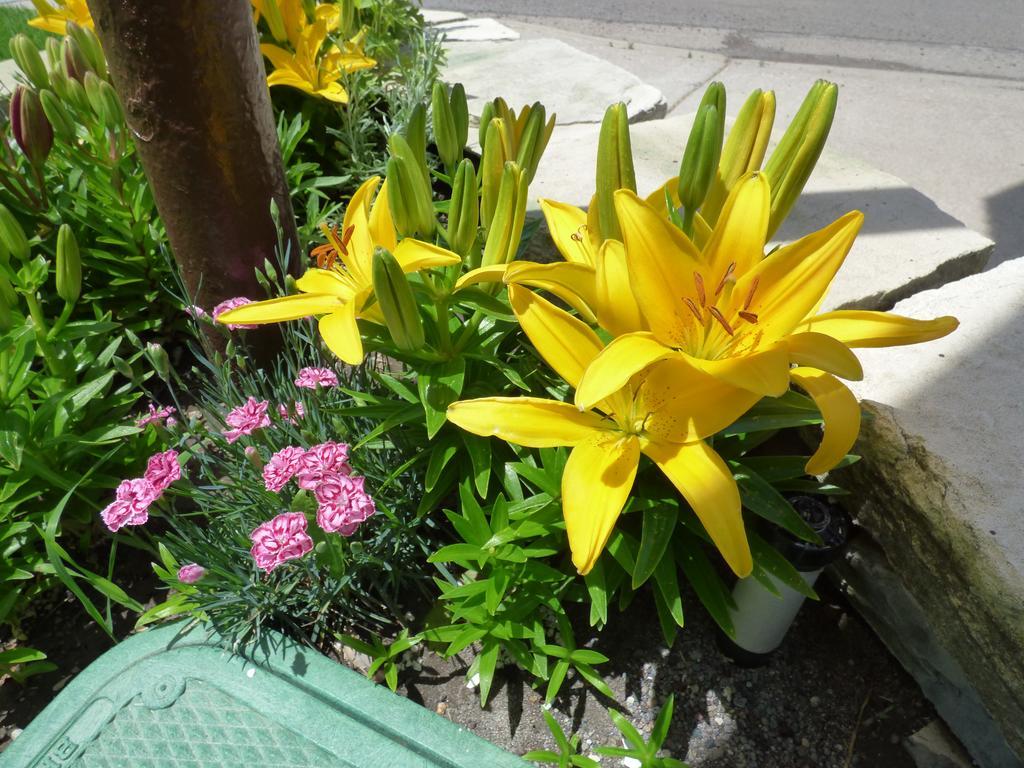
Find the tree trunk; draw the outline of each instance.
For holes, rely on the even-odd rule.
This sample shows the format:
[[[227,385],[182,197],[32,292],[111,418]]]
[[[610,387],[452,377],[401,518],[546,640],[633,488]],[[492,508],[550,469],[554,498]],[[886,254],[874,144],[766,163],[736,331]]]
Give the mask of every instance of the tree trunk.
[[[264,299],[253,273],[267,259],[276,264],[277,233],[270,212],[270,200],[276,200],[294,268],[299,266],[294,223],[267,85],[249,0],[87,0],[146,173],[152,185],[157,207],[167,229],[171,247],[194,303],[207,309],[224,299],[239,296]]]

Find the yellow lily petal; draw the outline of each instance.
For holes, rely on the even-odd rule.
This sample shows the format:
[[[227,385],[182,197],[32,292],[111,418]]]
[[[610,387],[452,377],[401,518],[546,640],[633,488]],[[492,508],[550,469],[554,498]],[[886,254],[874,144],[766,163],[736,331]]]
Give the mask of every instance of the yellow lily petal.
[[[315,268],[310,268],[296,282],[296,287],[305,293],[332,294],[348,300],[353,296],[353,290],[350,282],[345,275],[335,271]]]
[[[380,182],[380,176],[374,176],[364,181],[353,195],[346,209],[341,233],[352,231],[347,248],[348,254],[340,253],[339,257],[358,282],[367,284],[371,283],[372,258],[374,249],[374,243],[371,237],[368,219],[372,200]]]
[[[348,92],[337,82],[329,82],[324,87],[313,90],[313,94],[335,103],[347,104],[349,100]]]
[[[863,221],[863,214],[855,211],[845,215],[828,226],[776,251],[739,279],[732,294],[734,302],[745,301],[745,297],[754,296],[747,310],[759,317],[759,328],[766,343],[790,333],[820,301],[850,249]]]
[[[793,369],[790,374],[793,382],[806,391],[821,412],[824,421],[822,442],[806,464],[805,471],[812,475],[819,475],[834,467],[852,448],[859,433],[861,417],[860,406],[852,392],[833,375],[811,368],[802,367]]]
[[[494,436],[511,443],[528,447],[543,448],[577,445],[599,434],[605,434],[611,423],[593,412],[581,412],[570,404],[546,399],[525,397],[492,397],[455,402],[447,408],[447,419],[466,431],[482,436]]]
[[[355,302],[350,302],[331,314],[323,316],[319,322],[319,332],[330,350],[345,362],[351,365],[358,365],[362,363],[364,355],[359,329],[356,320],[356,309]]]
[[[575,387],[586,369],[603,348],[603,344],[599,338],[586,324],[522,286],[512,284],[508,290],[510,303],[523,330],[544,359],[566,382]],[[625,390],[609,394],[594,406],[605,413],[624,416],[630,413],[631,400]]]
[[[604,548],[633,485],[639,461],[639,442],[635,436],[606,433],[579,444],[573,449],[565,466],[562,481],[563,511],[573,562],[581,576],[586,575],[593,567]]]
[[[276,70],[290,70],[294,59],[294,55],[285,49],[272,44],[261,44],[259,47],[261,54],[269,60]]]
[[[677,210],[681,203],[678,194],[678,175],[669,179],[646,197],[645,202],[661,216],[667,219],[669,211],[666,202],[666,190],[671,197],[673,205]]]
[[[594,307],[597,301],[595,291],[595,271],[593,267],[582,264],[563,262],[543,264],[522,261],[510,263],[505,275],[505,283],[520,283],[551,293],[564,301],[578,311],[583,319],[589,323],[597,322]]]
[[[703,441],[683,445],[649,441],[641,450],[654,461],[688,502],[731,569],[741,578],[749,575],[752,570],[752,560],[742,518],[740,496],[731,471],[718,454]]]
[[[689,443],[711,436],[733,423],[760,399],[761,395],[729,384],[694,367],[680,357],[663,360],[651,366],[637,393],[637,413],[649,414],[644,423],[644,431],[654,439],[672,443]]]
[[[601,327],[616,336],[648,329],[636,300],[629,287],[629,275],[627,258],[623,244],[615,240],[608,240],[603,243],[597,255],[594,283],[597,318]]]
[[[389,205],[387,189],[387,179],[382,185],[370,212],[368,223],[371,238],[373,242],[389,251],[394,252],[398,244],[397,235]]]
[[[510,303],[522,328],[534,346],[548,364],[553,369],[571,386],[576,387],[585,370],[600,353],[603,347],[601,340],[588,326],[565,311],[555,306],[523,286],[512,284],[508,290]]]
[[[298,75],[290,69],[275,69],[267,78],[268,87],[279,86],[286,86],[296,88],[310,94],[314,94],[314,86],[308,81]]]
[[[312,294],[302,293],[248,304],[218,315],[217,322],[223,324],[261,324],[294,320],[318,314],[337,312],[346,302],[336,294]]]
[[[857,381],[863,379],[863,369],[857,357],[846,345],[832,337],[821,333],[806,332],[793,334],[786,337],[785,343],[788,348],[791,361],[801,365],[822,370],[848,380]]]
[[[896,346],[925,342],[944,337],[956,329],[960,323],[955,317],[945,316],[929,320],[918,320],[886,312],[851,310],[838,310],[813,317],[798,326],[797,330],[814,332],[827,335],[850,347],[859,348]]]
[[[461,263],[461,258],[455,253],[443,248],[412,238],[407,238],[399,242],[393,254],[404,272],[412,272],[431,267],[448,266]]]
[[[789,389],[789,355],[786,347],[780,343],[758,352],[741,356],[711,360],[700,359],[682,353],[690,364],[734,386],[765,396],[779,397]]]
[[[730,264],[735,264],[736,275],[745,274],[762,260],[770,210],[770,192],[767,179],[763,174],[753,173],[741,178],[730,192],[717,223],[703,252],[704,259],[712,274],[723,274]]]
[[[503,282],[507,268],[518,262],[513,262],[509,264],[496,264],[478,268],[471,271],[461,276],[456,282],[454,287],[454,291],[458,291],[465,287],[486,282]]]
[[[587,213],[576,207],[568,204],[540,198],[539,203],[552,239],[556,247],[566,261],[570,263],[581,264],[594,267],[594,259],[588,234]]]
[[[653,363],[680,354],[659,342],[652,333],[640,332],[620,336],[615,339],[596,356],[586,370],[577,387],[575,402],[580,409],[588,409],[625,387],[634,375]]]
[[[684,234],[628,190],[619,190],[613,196],[627,254],[631,289],[654,335],[668,346],[679,348],[685,345],[687,326],[695,320],[680,312],[682,297],[690,295],[693,289],[695,272],[703,272],[699,252]]]

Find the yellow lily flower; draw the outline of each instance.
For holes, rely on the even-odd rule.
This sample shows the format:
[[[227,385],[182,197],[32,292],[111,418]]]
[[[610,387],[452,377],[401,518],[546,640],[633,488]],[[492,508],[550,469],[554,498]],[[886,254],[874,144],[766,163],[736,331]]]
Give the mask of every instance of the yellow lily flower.
[[[572,446],[562,479],[562,505],[573,562],[581,575],[590,572],[602,552],[632,488],[641,453],[653,460],[690,504],[731,568],[741,577],[750,574],[752,563],[742,518],[739,492],[728,466],[702,439],[724,428],[733,420],[732,399],[742,398],[749,408],[759,397],[744,390],[721,386],[712,376],[680,376],[681,362],[667,360],[611,393],[593,407],[583,411],[568,403],[529,397],[493,397],[457,402],[448,407],[448,419],[463,429],[481,436],[495,436],[512,443],[529,447]],[[586,324],[520,285],[509,286],[509,300],[525,333],[548,364],[573,387],[578,384],[585,370],[601,352],[604,344]]]
[[[372,67],[377,63],[363,53],[360,35],[344,44],[342,48],[332,44],[323,55],[321,49],[328,35],[330,18],[325,16],[302,28],[294,45],[294,53],[276,45],[270,44],[260,44],[260,50],[275,68],[267,77],[268,86],[289,86],[336,103],[348,103],[348,93],[338,81],[344,74]]]
[[[266,324],[319,315],[319,331],[328,347],[346,363],[357,365],[363,361],[364,353],[357,321],[358,317],[383,324],[383,318],[375,301],[372,274],[373,253],[378,246],[392,252],[405,274],[426,268],[459,264],[461,260],[458,255],[428,243],[409,238],[399,242],[388,204],[386,181],[374,199],[381,178],[375,176],[363,183],[353,196],[346,210],[342,227],[338,232],[322,227],[336,254],[337,264],[328,269],[311,268],[295,283],[301,293],[249,304],[219,315],[216,321],[223,324]]]
[[[302,33],[308,25],[308,21],[302,0],[251,0],[255,13],[255,20],[258,24],[261,17],[265,18],[272,35],[278,42],[290,44],[294,48],[298,47]],[[314,20],[318,21],[323,20],[326,24],[328,33],[336,31],[341,20],[341,11],[336,3],[324,3],[316,6],[313,13]]]
[[[684,363],[679,375],[709,375],[725,386],[762,396],[781,396],[793,383],[807,391],[822,412],[825,424],[824,440],[806,466],[809,474],[819,474],[833,467],[852,446],[859,430],[860,414],[855,397],[835,376],[851,380],[862,378],[861,366],[850,347],[907,344],[936,339],[953,331],[959,323],[950,316],[924,322],[881,312],[833,312],[816,315],[831,282],[850,249],[864,217],[852,211],[821,230],[763,257],[770,210],[768,184],[763,174],[753,173],[740,180],[727,199],[718,223],[701,250],[654,208],[627,191],[616,192],[615,203],[625,243],[630,287],[651,330],[620,335],[592,362],[576,391],[576,405],[586,409],[622,388],[634,375],[667,358]],[[750,406],[739,397],[734,404],[734,419]]]
[[[94,25],[91,15],[85,0],[57,0],[56,5],[52,5],[46,0],[31,0],[39,16],[28,20],[28,24],[35,28],[58,35],[65,35],[67,22],[73,22],[82,27],[93,29]]]

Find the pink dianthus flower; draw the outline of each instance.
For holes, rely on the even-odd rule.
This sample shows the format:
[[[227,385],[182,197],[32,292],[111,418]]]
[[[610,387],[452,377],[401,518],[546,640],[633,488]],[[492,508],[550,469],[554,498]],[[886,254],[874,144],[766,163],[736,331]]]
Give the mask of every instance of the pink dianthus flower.
[[[115,532],[125,525],[140,525],[148,522],[148,508],[160,494],[150,481],[144,478],[122,480],[116,491],[116,500],[101,511],[101,518],[110,531]]]
[[[359,525],[375,513],[375,502],[364,490],[364,478],[341,475],[335,475],[330,477],[325,477],[315,492],[317,498],[320,503],[317,514],[318,525],[326,532],[338,532],[346,536],[352,535]]]
[[[148,413],[138,418],[136,422],[136,426],[141,428],[146,426],[151,423],[161,424],[166,418],[168,427],[172,425],[177,421],[170,416],[177,411],[173,406],[166,406],[158,409],[152,402],[148,406]]]
[[[245,297],[235,297],[221,302],[214,307],[212,311],[213,320],[216,321],[220,315],[228,311],[254,302],[250,299]],[[252,324],[233,324],[229,323],[226,327],[230,330],[247,330],[259,327]]]
[[[180,454],[172,449],[152,455],[148,461],[144,478],[150,482],[158,493],[162,493],[170,484],[180,479],[182,475],[178,459]]]
[[[207,312],[201,307],[197,305],[189,305],[185,307],[185,313],[194,319],[199,320],[208,317]]]
[[[294,446],[288,446],[276,452],[265,465],[262,472],[266,489],[273,492],[279,492],[295,474],[301,468],[303,459],[306,453],[304,449]]]
[[[204,577],[206,573],[206,569],[195,563],[192,563],[181,566],[178,571],[177,576],[179,581],[185,584],[194,584]]]
[[[255,528],[250,535],[253,544],[251,554],[259,568],[269,573],[284,562],[301,557],[312,549],[313,543],[307,532],[307,522],[304,514],[299,512],[290,512],[281,514]]]
[[[350,474],[351,469],[347,461],[349,448],[348,444],[330,441],[310,447],[303,458],[302,465],[297,473],[297,480],[299,487],[308,490],[315,490],[324,476],[337,473],[345,475]]]
[[[229,443],[233,443],[243,435],[251,434],[255,429],[268,427],[271,423],[267,411],[269,405],[268,401],[257,401],[254,397],[250,396],[245,404],[232,410],[225,418],[226,423],[234,428],[223,433]]]
[[[337,376],[334,371],[328,368],[305,367],[300,370],[297,377],[294,382],[296,386],[303,388],[316,389],[318,386],[323,387],[335,387],[339,384]]]

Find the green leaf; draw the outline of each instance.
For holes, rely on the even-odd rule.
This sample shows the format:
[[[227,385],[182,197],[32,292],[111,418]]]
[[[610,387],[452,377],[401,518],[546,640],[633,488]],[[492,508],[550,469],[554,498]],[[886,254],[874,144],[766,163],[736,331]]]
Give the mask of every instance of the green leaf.
[[[811,399],[790,390],[780,398],[764,398],[756,404],[741,418],[718,434],[725,436],[738,435],[745,433],[805,426],[822,423],[821,415]]]
[[[656,591],[660,594],[674,621],[680,627],[684,627],[684,615],[678,580],[678,574],[674,557],[670,553],[662,557],[654,573]]]
[[[792,506],[769,482],[741,462],[728,462],[739,487],[743,505],[753,513],[791,533],[798,538],[817,544],[821,544],[821,539]]]
[[[608,593],[605,578],[604,557],[598,559],[593,568],[584,578],[590,601],[590,609],[589,622],[591,626],[606,625],[608,618]]]
[[[469,454],[473,470],[473,478],[477,491],[481,497],[486,497],[491,473],[491,442],[489,438],[480,437],[466,432],[461,432],[462,438]]]
[[[607,697],[614,700],[615,696],[613,692],[601,676],[587,664],[574,664],[579,675],[589,682],[594,688]]]
[[[428,446],[430,457],[425,476],[425,488],[428,492],[434,489],[442,472],[449,462],[456,454],[458,450],[456,443],[456,438],[454,434],[448,434]]]
[[[425,414],[428,439],[432,439],[446,422],[446,411],[448,406],[459,398],[465,381],[465,359],[460,357],[443,364],[427,367],[419,372],[417,381],[419,396]]]
[[[47,658],[46,654],[41,651],[31,648],[24,647],[20,648],[15,648],[0,652],[0,665],[6,666],[42,660]]]
[[[729,610],[733,603],[730,593],[706,556],[700,540],[688,532],[681,530],[678,539],[678,556],[682,569],[702,604],[715,621],[729,637],[735,638],[735,631]]]
[[[672,718],[674,706],[674,694],[671,694],[663,705],[655,721],[649,742],[655,751],[659,751],[667,738]]]
[[[466,543],[458,543],[443,547],[439,550],[428,557],[428,563],[445,562],[454,562],[469,560],[482,561],[488,558],[489,554],[486,551],[475,545]]]
[[[748,538],[754,563],[755,570],[761,571],[773,577],[795,591],[813,600],[817,600],[818,596],[814,589],[808,584],[792,564],[779,552],[761,537],[752,531],[748,531]]]
[[[569,663],[565,660],[561,660],[556,663],[549,679],[545,697],[545,703],[550,704],[556,697],[560,688],[570,667]]]
[[[641,542],[632,576],[632,588],[635,590],[640,588],[654,572],[661,561],[671,539],[678,522],[677,505],[665,505],[644,509]]]
[[[497,642],[486,642],[477,659],[479,663],[477,672],[479,676],[480,683],[479,687],[481,707],[485,707],[487,702],[492,685],[500,648]]]

